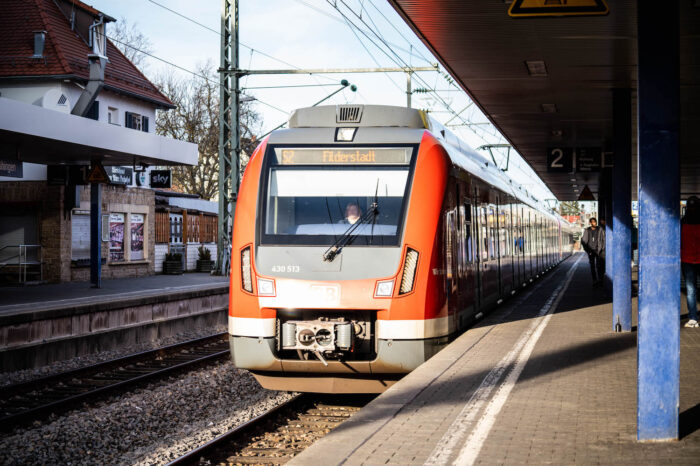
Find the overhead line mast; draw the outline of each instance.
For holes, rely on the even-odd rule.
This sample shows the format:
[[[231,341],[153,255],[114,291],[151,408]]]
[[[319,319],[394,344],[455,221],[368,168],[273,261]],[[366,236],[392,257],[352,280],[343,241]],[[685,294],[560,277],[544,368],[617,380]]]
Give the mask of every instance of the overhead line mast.
[[[239,108],[240,92],[239,81],[240,75],[236,72],[239,68],[239,42],[238,21],[239,15],[238,0],[223,0],[221,31],[220,92],[219,135],[219,207],[217,249],[217,271],[224,275],[228,274],[231,259],[230,254],[231,236],[239,178],[240,144]]]

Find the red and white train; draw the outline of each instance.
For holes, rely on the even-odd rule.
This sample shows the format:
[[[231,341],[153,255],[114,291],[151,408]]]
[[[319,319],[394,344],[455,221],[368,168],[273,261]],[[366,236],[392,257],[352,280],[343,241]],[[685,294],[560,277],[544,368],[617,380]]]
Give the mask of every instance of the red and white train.
[[[250,370],[264,388],[314,392],[380,392],[435,354],[483,313],[572,253],[574,228],[510,180],[507,175],[420,110],[386,106],[346,105],[298,109],[290,119],[289,129],[275,131],[259,145],[251,157],[240,187],[233,232],[229,320],[231,352],[236,366]]]

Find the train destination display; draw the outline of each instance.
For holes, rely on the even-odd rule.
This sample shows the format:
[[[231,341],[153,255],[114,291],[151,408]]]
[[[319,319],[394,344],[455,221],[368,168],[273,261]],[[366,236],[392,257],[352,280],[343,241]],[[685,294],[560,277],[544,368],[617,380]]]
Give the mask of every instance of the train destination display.
[[[407,165],[410,161],[412,148],[329,148],[276,148],[275,153],[278,165],[332,165],[336,164],[349,165],[384,164],[397,165]]]

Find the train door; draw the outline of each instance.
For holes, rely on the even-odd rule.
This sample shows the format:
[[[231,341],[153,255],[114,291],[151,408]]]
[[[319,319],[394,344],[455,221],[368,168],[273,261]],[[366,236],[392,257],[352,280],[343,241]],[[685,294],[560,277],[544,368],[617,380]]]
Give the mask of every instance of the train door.
[[[505,260],[503,248],[503,228],[504,220],[502,219],[501,200],[500,196],[496,196],[496,203],[494,207],[494,238],[495,258],[495,262],[497,270],[496,278],[498,283],[497,292],[499,296],[504,296],[504,282],[503,272]]]
[[[535,264],[534,251],[534,234],[533,215],[530,208],[526,206],[526,234],[525,238],[526,256],[527,278],[530,282],[534,277]]]
[[[497,212],[495,204],[487,203],[482,203],[481,207],[482,237],[482,243],[484,247],[481,254],[482,260],[482,294],[483,298],[482,303],[486,305],[490,304],[498,299],[499,291],[499,284],[497,232]]]
[[[458,224],[457,209],[454,203],[454,198],[450,199],[451,196],[448,196],[444,222],[445,268],[446,292],[448,307],[448,317],[455,320],[460,308],[459,289],[458,256]]]
[[[476,308],[480,310],[483,306],[483,284],[482,261],[483,240],[483,222],[478,197],[478,188],[475,187],[472,202],[472,231],[474,258],[475,280],[476,289],[475,292]]]
[[[475,246],[472,235],[472,208],[471,201],[465,197],[461,197],[459,206],[460,248],[460,282],[459,286],[460,292],[460,310],[459,325],[461,329],[471,320],[471,316],[475,314],[478,307],[478,286],[476,282],[476,274],[474,258],[474,248]]]
[[[498,207],[498,220],[499,268],[500,273],[499,275],[501,287],[501,296],[509,294],[513,287],[513,264],[511,238],[511,225],[510,206],[506,197],[501,197]]]
[[[515,246],[517,257],[517,281],[516,279],[517,286],[523,285],[525,281],[524,258],[524,244],[523,221],[523,210],[521,204],[515,204],[515,211],[516,230],[515,235]]]
[[[534,273],[536,277],[539,277],[542,267],[541,239],[540,222],[539,214],[535,211],[533,214],[534,222],[533,221],[534,240],[534,247],[535,269]]]

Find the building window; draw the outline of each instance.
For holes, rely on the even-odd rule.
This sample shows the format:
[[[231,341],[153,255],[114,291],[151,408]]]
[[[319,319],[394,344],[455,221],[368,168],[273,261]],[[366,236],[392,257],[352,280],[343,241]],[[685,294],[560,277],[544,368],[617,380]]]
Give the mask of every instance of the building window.
[[[119,113],[117,108],[112,107],[108,107],[108,123],[119,125]]]
[[[130,260],[144,260],[144,236],[145,214],[130,214]]]
[[[136,113],[130,112],[125,112],[125,126],[129,128],[141,131],[148,132],[149,130],[149,118],[145,116]]]
[[[111,213],[109,224],[110,228],[109,241],[109,247],[110,261],[114,262],[125,261],[124,252],[124,227],[125,213]]]

